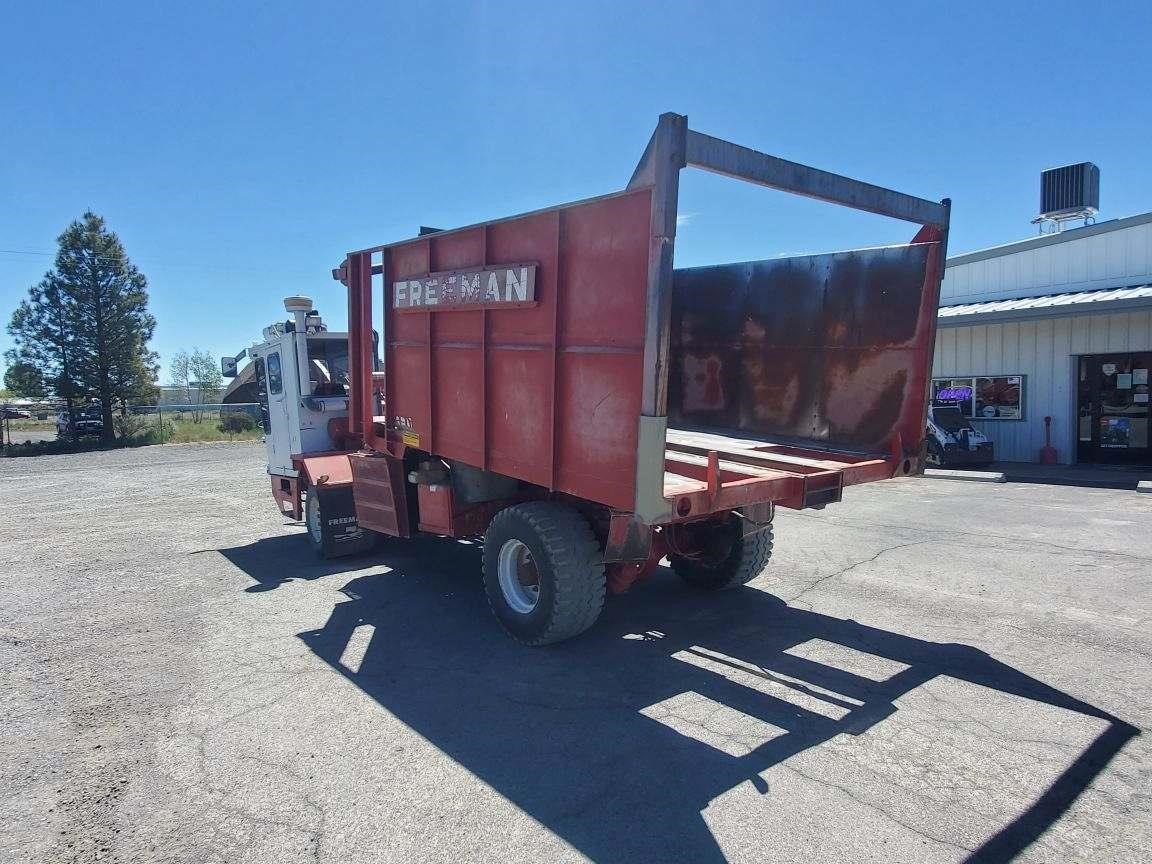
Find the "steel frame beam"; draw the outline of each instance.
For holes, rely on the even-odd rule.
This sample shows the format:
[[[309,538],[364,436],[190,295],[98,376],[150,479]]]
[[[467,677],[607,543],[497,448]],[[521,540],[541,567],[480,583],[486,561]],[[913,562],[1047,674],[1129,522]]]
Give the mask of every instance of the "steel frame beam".
[[[948,212],[942,204],[772,156],[692,130],[687,130],[686,165],[776,189],[923,225],[947,226]]]

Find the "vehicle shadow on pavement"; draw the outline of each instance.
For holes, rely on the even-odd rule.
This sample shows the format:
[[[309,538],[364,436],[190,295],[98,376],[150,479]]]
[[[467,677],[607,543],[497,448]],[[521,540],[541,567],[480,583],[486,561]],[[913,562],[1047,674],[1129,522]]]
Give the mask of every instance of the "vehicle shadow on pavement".
[[[479,583],[479,547],[452,541],[423,539],[389,545],[367,561],[387,565],[391,572],[352,579],[324,627],[299,634],[311,650],[399,719],[551,831],[593,860],[720,862],[726,860],[702,815],[710,801],[748,781],[763,794],[772,794],[760,772],[841,734],[860,735],[897,711],[895,700],[942,675],[1107,722],[1107,726],[1041,794],[965,859],[970,862],[1008,861],[1027,847],[1061,816],[1138,730],[1117,718],[1039,681],[970,646],[930,642],[789,606],[754,587],[707,595],[688,588],[666,569],[625,596],[610,598],[601,621],[585,636],[545,649],[525,649],[507,637],[489,613]],[[224,553],[260,584],[271,584],[313,564],[301,562],[302,537],[264,540],[252,554]],[[865,661],[864,667],[835,660],[836,652]]]
[[[347,560],[319,560],[309,547],[305,536],[301,533],[293,535],[282,535],[261,539],[251,544],[231,548],[203,551],[216,551],[256,581],[244,590],[248,593],[257,593],[274,590],[284,584],[295,580],[310,581],[337,573],[347,572],[359,566],[369,566],[374,563],[372,559],[358,558],[352,563]]]

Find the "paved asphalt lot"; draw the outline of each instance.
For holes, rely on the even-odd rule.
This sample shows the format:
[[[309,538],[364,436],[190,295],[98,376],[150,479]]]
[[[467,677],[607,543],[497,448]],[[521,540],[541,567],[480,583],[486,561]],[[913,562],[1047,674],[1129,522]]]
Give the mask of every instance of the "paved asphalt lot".
[[[300,527],[285,523],[270,502],[259,445],[190,445],[0,462],[0,652],[0,859],[4,862],[322,862],[433,861],[826,862],[1045,861],[1152,861],[1150,722],[1152,706],[1152,495],[1046,486],[906,479],[849,490],[845,503],[822,512],[779,514],[776,559],[754,586],[713,597],[692,593],[668,571],[610,604],[597,629],[578,640],[545,650],[522,649],[503,636],[483,605],[475,546],[449,541],[398,543],[354,564],[311,561]]]

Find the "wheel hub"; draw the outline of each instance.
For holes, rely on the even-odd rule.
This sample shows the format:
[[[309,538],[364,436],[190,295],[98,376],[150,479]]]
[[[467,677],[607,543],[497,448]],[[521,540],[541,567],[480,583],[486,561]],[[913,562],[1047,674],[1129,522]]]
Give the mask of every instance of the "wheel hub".
[[[517,539],[508,539],[501,548],[498,557],[498,581],[501,592],[509,607],[518,614],[528,614],[538,605],[540,596],[540,579],[532,554],[526,544]]]

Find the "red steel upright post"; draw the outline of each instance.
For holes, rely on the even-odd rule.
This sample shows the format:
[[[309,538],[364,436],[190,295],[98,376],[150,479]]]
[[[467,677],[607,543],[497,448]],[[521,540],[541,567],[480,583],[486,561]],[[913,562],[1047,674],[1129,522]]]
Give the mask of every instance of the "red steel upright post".
[[[351,389],[349,404],[349,432],[361,434],[364,445],[370,444],[373,437],[373,392],[372,388],[373,354],[371,316],[371,276],[370,253],[349,254],[347,261],[347,282],[349,301],[349,381]]]

